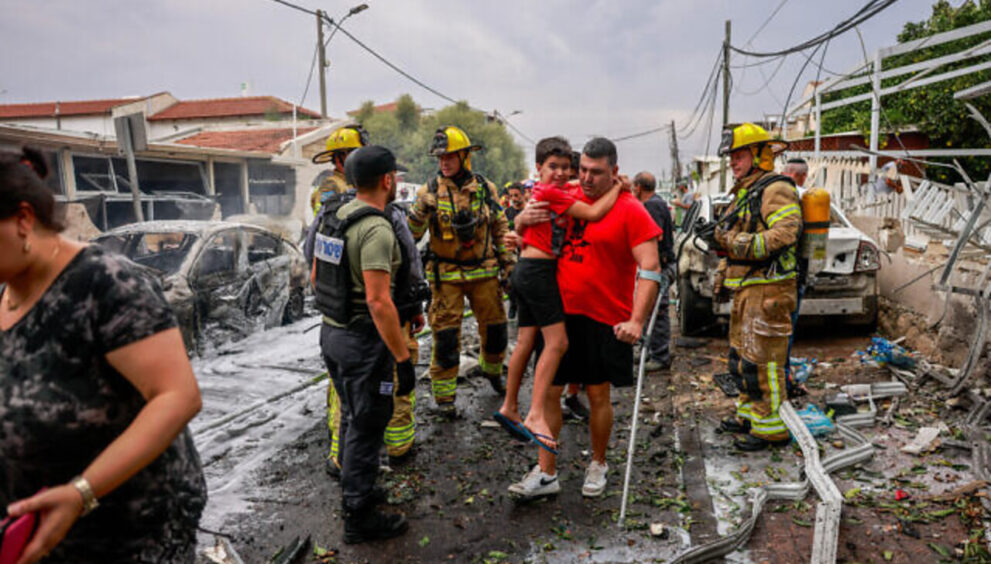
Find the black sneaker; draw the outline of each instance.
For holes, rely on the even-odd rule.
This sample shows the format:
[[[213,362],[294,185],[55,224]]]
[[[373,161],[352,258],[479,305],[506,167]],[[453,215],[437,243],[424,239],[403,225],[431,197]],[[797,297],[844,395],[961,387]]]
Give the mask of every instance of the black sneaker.
[[[402,514],[389,514],[380,512],[375,506],[369,503],[359,510],[346,510],[344,514],[344,543],[349,544],[354,544],[377,540],[382,540],[392,538],[401,535],[408,530],[408,522]]]
[[[723,433],[747,434],[750,432],[751,426],[750,422],[746,420],[741,421],[734,417],[725,419],[720,422],[719,431]]]
[[[573,417],[580,420],[587,420],[590,414],[588,409],[580,400],[577,394],[573,395],[567,395],[564,401],[564,405],[569,409],[572,416]]]
[[[737,438],[733,443],[736,448],[742,451],[751,452],[760,451],[765,449],[770,446],[775,447],[785,446],[790,443],[790,438],[774,441],[770,441],[758,438],[748,434],[742,437]]]

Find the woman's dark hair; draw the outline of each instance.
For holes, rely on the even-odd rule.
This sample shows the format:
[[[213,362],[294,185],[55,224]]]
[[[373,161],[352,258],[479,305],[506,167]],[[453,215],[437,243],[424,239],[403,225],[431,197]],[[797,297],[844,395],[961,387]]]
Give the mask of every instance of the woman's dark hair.
[[[0,219],[5,219],[17,213],[22,203],[26,203],[32,207],[38,220],[45,228],[57,232],[63,231],[64,227],[53,193],[42,180],[48,175],[49,167],[43,154],[35,149],[26,147],[19,150],[0,150]]]

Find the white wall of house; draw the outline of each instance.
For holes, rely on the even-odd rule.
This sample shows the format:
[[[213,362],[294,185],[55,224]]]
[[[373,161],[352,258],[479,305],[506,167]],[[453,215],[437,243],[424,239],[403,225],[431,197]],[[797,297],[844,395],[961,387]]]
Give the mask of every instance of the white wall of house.
[[[94,133],[103,136],[113,136],[115,132],[112,117],[108,114],[104,115],[64,116],[57,120],[53,117],[33,118],[16,118],[0,119],[0,123],[15,125],[22,125],[55,130],[59,129],[67,131]]]

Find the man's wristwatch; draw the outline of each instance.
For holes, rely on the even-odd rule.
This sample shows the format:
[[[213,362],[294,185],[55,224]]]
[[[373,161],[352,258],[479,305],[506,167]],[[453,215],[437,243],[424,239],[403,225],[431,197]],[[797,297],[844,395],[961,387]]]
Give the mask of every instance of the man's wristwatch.
[[[80,475],[72,479],[70,483],[80,494],[82,498],[83,504],[81,516],[85,516],[98,507],[99,503],[94,493],[90,484],[85,478]]]

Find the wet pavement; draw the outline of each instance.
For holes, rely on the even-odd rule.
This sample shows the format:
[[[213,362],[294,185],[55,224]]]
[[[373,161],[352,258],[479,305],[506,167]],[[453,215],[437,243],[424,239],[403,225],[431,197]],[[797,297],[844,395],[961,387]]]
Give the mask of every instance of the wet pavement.
[[[411,524],[408,534],[389,541],[352,546],[341,543],[340,486],[324,472],[327,438],[323,406],[327,382],[318,378],[323,369],[318,355],[315,317],[218,348],[215,355],[193,363],[204,394],[204,411],[192,425],[204,462],[211,496],[201,526],[228,535],[245,562],[266,562],[297,536],[310,536],[317,547],[329,551],[322,561],[311,551],[305,561],[364,562],[668,562],[689,546],[707,542],[735,528],[749,510],[750,489],[767,483],[800,480],[803,462],[797,446],[757,454],[734,451],[731,437],[715,433],[718,421],[732,410],[732,403],[712,383],[712,373],[724,371],[725,338],[705,338],[698,349],[676,348],[673,371],[646,375],[626,528],[617,526],[634,388],[616,390],[613,397],[616,424],[610,441],[608,486],[604,497],[586,500],[580,493],[589,447],[586,425],[568,420],[561,435],[561,494],[531,503],[517,503],[505,491],[536,462],[536,447],[514,442],[488,419],[501,401],[483,378],[470,378],[459,383],[458,418],[450,421],[432,416],[428,379],[423,374],[417,384],[415,456],[382,474],[379,482],[390,490],[389,510],[405,512]],[[918,457],[898,452],[919,426],[962,417],[938,400],[934,390],[904,399],[891,427],[876,426],[862,431],[878,447],[873,460],[832,476],[846,496],[838,553],[841,561],[936,562],[965,538],[982,535],[986,517],[978,499],[970,496],[930,499],[972,481],[968,453],[948,448]],[[730,562],[807,562],[811,549],[816,498],[814,492],[799,502],[769,502],[747,546],[727,557]],[[885,370],[861,365],[853,353],[868,346],[868,336],[842,334],[825,339],[820,328],[801,333],[793,355],[816,357],[820,363],[809,383],[810,396],[799,399],[799,407],[847,383],[889,380]],[[471,363],[473,321],[466,319],[463,364]],[[832,437],[818,441],[826,454],[842,446]],[[665,534],[652,537],[650,524],[665,524]],[[421,364],[429,359],[429,339],[421,349]],[[213,545],[213,535],[202,533],[201,546]],[[526,383],[520,400],[523,408],[530,402]],[[910,498],[896,502],[895,489],[903,490]]]

